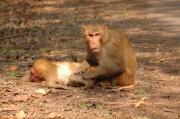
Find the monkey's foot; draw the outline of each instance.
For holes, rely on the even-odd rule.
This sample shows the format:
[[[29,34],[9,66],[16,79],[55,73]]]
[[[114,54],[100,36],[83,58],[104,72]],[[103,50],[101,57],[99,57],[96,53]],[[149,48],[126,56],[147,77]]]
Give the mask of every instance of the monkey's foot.
[[[65,90],[69,90],[73,89],[65,85],[61,84],[53,84],[55,85],[48,86],[48,88],[52,88]]]
[[[127,86],[123,86],[117,87],[110,89],[107,90],[111,91],[129,91],[133,89],[134,89],[134,85],[131,85]]]

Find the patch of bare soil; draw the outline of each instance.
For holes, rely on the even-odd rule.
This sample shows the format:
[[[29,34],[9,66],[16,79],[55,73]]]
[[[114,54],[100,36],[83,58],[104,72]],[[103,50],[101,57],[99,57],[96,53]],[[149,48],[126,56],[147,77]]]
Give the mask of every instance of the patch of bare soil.
[[[152,6],[143,1],[135,0],[60,0],[4,0],[0,2],[0,91],[0,119],[14,119],[15,117],[19,119],[25,118],[30,119],[58,118],[59,119],[147,119],[176,119],[180,118],[180,65],[179,36],[173,33],[166,27],[161,26],[162,23],[158,22],[154,16],[157,15],[145,9]],[[65,60],[82,61],[84,54],[84,45],[81,38],[80,31],[80,25],[93,22],[106,23],[111,27],[121,29],[127,33],[136,50],[139,67],[138,68],[138,74],[135,89],[127,91],[110,90],[102,86],[96,86],[92,89],[84,90],[80,88],[72,88],[72,90],[48,89],[44,88],[41,83],[25,82],[18,82],[29,68],[34,58],[43,57],[48,57],[57,60]]]

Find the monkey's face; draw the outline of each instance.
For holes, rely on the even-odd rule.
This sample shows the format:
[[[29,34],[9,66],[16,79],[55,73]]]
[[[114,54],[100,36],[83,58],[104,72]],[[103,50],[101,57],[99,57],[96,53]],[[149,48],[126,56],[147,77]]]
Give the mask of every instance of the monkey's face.
[[[87,33],[86,36],[86,42],[88,47],[90,51],[94,53],[98,53],[100,49],[100,44],[101,34],[99,32],[96,32],[92,33]]]
[[[44,81],[44,79],[41,75],[40,72],[39,72],[34,68],[32,68],[30,72],[30,80],[34,82],[39,82]]]
[[[87,25],[83,27],[84,30],[85,40],[88,50],[90,50],[90,52],[94,53],[98,53],[100,50],[101,42],[104,32],[104,27],[101,25]]]

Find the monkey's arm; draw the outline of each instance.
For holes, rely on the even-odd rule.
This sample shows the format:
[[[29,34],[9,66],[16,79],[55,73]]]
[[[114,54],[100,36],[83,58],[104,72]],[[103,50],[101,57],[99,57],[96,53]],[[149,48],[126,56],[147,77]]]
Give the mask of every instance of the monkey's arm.
[[[102,76],[103,77],[111,77],[121,74],[123,71],[118,68],[116,67],[118,66],[114,67],[110,68],[112,67],[105,67],[97,66],[95,67],[91,67],[87,68],[83,74],[82,75],[84,79],[95,79]]]
[[[87,61],[82,61],[84,62],[80,63],[79,67],[74,71],[72,76],[71,77],[75,76],[80,75],[85,72],[86,69],[90,67],[90,66]]]
[[[102,53],[101,57],[99,61],[99,64],[96,66],[89,66],[89,68],[87,68],[83,74],[83,77],[86,79],[95,79],[99,77],[104,77],[111,78],[118,75],[123,74],[121,73],[125,72],[125,63],[123,61],[125,60],[121,60],[123,56],[120,55],[123,54],[116,51],[114,51],[114,49],[112,54],[111,50],[104,50],[103,52],[102,50]],[[108,48],[105,49],[107,49],[111,47],[110,45]]]
[[[77,70],[78,71],[83,71],[87,69],[89,66],[90,68],[90,66],[87,61],[83,61],[80,66]]]

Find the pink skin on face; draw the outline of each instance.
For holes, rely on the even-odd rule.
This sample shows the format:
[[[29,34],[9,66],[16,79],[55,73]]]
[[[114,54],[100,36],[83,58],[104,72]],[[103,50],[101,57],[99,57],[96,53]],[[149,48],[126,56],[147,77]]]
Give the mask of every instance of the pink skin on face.
[[[100,33],[93,33],[91,34],[87,34],[86,38],[89,46],[90,50],[95,53],[99,52],[100,46],[100,37],[101,39]]]
[[[31,74],[29,75],[31,75],[30,80],[36,82],[40,82],[44,80],[40,75],[40,74],[36,69],[32,68],[31,70]]]

